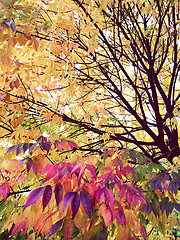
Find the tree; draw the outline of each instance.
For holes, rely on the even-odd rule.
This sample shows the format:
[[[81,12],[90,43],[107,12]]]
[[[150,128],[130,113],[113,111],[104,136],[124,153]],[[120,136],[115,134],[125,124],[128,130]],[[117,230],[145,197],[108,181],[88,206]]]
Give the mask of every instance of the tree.
[[[1,6],[1,27],[0,34],[1,46],[0,50],[1,74],[0,102],[1,174],[0,190],[2,209],[2,228],[9,230],[1,233],[12,238],[18,233],[29,239],[57,234],[66,239],[76,238],[89,239],[152,239],[158,235],[161,240],[163,235],[176,238],[179,224],[178,213],[180,209],[179,198],[180,177],[179,162],[180,149],[179,144],[179,73],[180,69],[179,36],[179,2],[167,0],[96,1],[64,0],[66,1],[2,1]],[[30,192],[27,199],[25,192]]]

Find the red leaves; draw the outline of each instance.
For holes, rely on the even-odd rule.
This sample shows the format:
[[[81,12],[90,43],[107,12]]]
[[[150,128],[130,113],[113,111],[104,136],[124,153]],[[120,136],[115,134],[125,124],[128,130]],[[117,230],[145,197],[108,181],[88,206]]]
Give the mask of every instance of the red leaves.
[[[15,225],[13,229],[11,234],[11,238],[15,235],[20,231],[22,230],[23,234],[23,239],[25,235],[26,234],[29,227],[29,224],[27,219],[24,220],[16,224]]]
[[[83,190],[80,192],[80,197],[82,205],[83,205],[84,209],[89,217],[90,219],[91,215],[92,205],[92,200],[91,196],[87,191]]]
[[[34,203],[40,198],[44,191],[44,187],[40,187],[40,188],[33,190],[29,195],[23,210],[25,210],[25,208],[26,208]]]
[[[79,149],[78,145],[76,143],[69,141],[68,141],[64,139],[59,140],[61,141],[56,140],[55,143],[56,148],[60,151],[63,152],[65,150],[70,151],[68,150],[74,149],[72,150],[77,149]]]
[[[63,235],[65,239],[66,240],[71,240],[71,239],[73,232],[73,220],[67,216],[66,216],[63,222]]]

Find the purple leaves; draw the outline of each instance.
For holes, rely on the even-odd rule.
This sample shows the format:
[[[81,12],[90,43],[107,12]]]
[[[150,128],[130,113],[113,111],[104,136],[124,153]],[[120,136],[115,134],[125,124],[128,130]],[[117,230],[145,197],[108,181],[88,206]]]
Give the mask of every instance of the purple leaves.
[[[48,233],[47,238],[51,237],[51,236],[59,230],[62,225],[63,221],[63,219],[60,220],[53,225],[50,230],[49,235]]]
[[[72,216],[74,218],[79,208],[80,204],[79,196],[77,192],[68,192],[70,193],[66,193],[63,200],[63,211],[71,202]]]
[[[40,187],[40,188],[33,190],[29,195],[23,210],[25,210],[25,208],[26,208],[34,203],[40,198],[44,191],[44,187]]]
[[[125,224],[125,217],[124,213],[120,210],[117,212],[116,218],[121,225],[124,226]]]
[[[76,192],[72,192],[66,193],[63,199],[63,209],[65,209],[71,202],[72,216],[73,220],[80,206],[80,200],[86,212],[90,219],[92,207],[92,200],[91,196],[87,191],[83,190],[80,193],[80,197],[79,194]]]
[[[18,144],[13,146],[12,146],[7,150],[6,154],[7,154],[15,150],[16,150],[22,146],[22,144]]]
[[[84,209],[89,217],[90,219],[91,215],[92,205],[92,200],[91,195],[86,191],[84,190],[80,192],[80,196],[81,202],[84,208]]]
[[[71,203],[72,213],[72,218],[74,219],[75,216],[79,208],[80,204],[80,198],[77,192],[75,192],[74,197]]]
[[[63,195],[63,188],[61,184],[62,183],[57,183],[55,186],[55,190],[54,188],[55,197],[57,206],[58,208],[60,203],[61,203]]]
[[[43,211],[45,208],[48,204],[51,198],[52,194],[52,189],[50,185],[47,185],[45,188],[43,196],[43,203],[42,201],[43,205]]]
[[[70,192],[66,193],[63,199],[63,210],[70,204],[74,197],[75,193],[76,192]]]

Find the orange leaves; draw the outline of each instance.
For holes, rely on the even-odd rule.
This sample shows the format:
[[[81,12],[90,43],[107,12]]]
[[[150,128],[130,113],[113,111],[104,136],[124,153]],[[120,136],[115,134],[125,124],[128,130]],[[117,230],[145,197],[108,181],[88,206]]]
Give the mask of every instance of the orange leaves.
[[[10,100],[10,94],[9,93],[5,93],[5,94],[0,95],[0,100],[4,100],[5,102],[9,102]]]
[[[18,79],[17,79],[14,81],[10,82],[9,86],[12,90],[15,86],[15,88],[18,88],[20,84]]]
[[[19,117],[12,123],[14,128],[17,128],[24,120],[24,115],[22,115]]]
[[[31,40],[33,40],[33,45],[36,51],[38,51],[39,43],[38,41],[35,37]]]
[[[56,148],[60,151],[63,152],[65,150],[69,151],[71,149],[79,149],[79,146],[75,143],[71,141],[68,141],[64,139],[59,140],[61,141],[56,140],[55,143]]]

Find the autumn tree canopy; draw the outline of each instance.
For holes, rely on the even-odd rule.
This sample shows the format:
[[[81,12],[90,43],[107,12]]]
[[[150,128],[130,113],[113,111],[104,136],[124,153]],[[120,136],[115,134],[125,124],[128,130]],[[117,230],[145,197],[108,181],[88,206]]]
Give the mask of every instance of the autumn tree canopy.
[[[56,238],[68,240],[77,238],[93,240],[98,239],[162,239],[163,235],[169,239],[178,237],[180,202],[180,176],[179,159],[180,151],[179,140],[180,128],[179,124],[180,98],[180,4],[178,0],[135,0],[123,1],[79,0],[29,1],[3,0],[0,4],[0,136],[1,143],[0,160],[0,200],[1,234],[4,238],[31,239]]]

